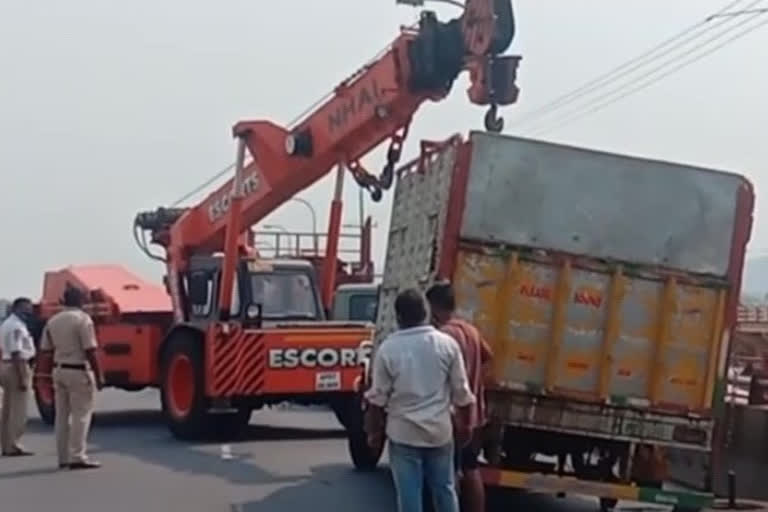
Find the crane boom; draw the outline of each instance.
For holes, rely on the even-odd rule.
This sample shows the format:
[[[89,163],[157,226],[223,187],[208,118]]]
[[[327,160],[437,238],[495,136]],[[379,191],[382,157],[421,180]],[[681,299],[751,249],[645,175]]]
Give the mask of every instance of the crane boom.
[[[439,22],[433,12],[423,12],[417,29],[405,28],[385,52],[336,87],[332,95],[293,129],[288,129],[266,120],[238,122],[234,128],[235,135],[244,139],[252,160],[242,171],[240,225],[243,231],[260,221],[290,198],[325,176],[339,163],[348,167],[359,184],[368,190],[376,201],[391,184],[394,170],[411,117],[421,104],[428,100],[439,101],[447,95],[460,71],[467,69],[471,74],[470,100],[478,104],[490,104],[494,114],[496,105],[513,103],[518,95],[514,80],[519,57],[499,57],[513,39],[514,22],[510,0],[468,0],[462,17],[446,22]],[[234,191],[234,178],[225,183],[196,206],[188,209],[161,209],[137,215],[136,225],[151,231],[152,241],[164,246],[170,258],[186,259],[191,253],[211,253],[222,249],[229,222],[228,212]],[[379,178],[370,174],[358,163],[360,158],[387,139],[391,139],[387,164]]]

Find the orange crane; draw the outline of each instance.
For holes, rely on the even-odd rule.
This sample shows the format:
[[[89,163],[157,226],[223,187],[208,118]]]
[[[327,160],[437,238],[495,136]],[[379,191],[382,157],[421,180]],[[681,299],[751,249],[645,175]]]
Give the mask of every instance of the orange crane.
[[[175,436],[187,438],[239,428],[255,408],[274,402],[329,403],[350,432],[362,432],[359,408],[354,407],[355,387],[372,333],[369,325],[331,322],[325,318],[334,293],[342,206],[342,180],[346,168],[377,202],[391,185],[411,118],[422,103],[444,99],[461,71],[470,71],[469,99],[474,103],[490,107],[484,121],[488,130],[500,131],[503,125],[497,107],[514,103],[519,93],[514,81],[520,57],[503,55],[514,37],[514,17],[510,0],[467,0],[462,16],[442,23],[433,12],[424,11],[416,28],[404,28],[387,50],[337,86],[329,98],[291,129],[263,120],[238,122],[234,127],[237,149],[234,177],[193,208],[161,208],[136,215],[134,232],[143,250],[166,265],[165,285],[171,297],[173,320],[157,344],[157,381],[167,422]],[[310,263],[302,260],[262,259],[249,245],[249,229],[294,196],[336,168],[337,184],[331,208],[321,287]],[[369,173],[359,159],[388,139],[387,161],[378,177]],[[165,252],[160,256],[150,253],[146,235]]]

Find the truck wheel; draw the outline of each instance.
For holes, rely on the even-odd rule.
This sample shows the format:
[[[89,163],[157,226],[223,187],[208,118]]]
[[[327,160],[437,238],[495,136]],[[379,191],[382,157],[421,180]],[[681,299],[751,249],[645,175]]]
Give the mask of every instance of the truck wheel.
[[[173,337],[164,351],[161,370],[161,395],[162,411],[170,430],[176,438],[187,440],[199,439],[205,436],[209,420],[204,393],[204,376],[202,347],[194,337],[182,334]]]
[[[614,498],[600,498],[600,512],[609,512],[614,510],[618,503],[618,500]]]
[[[53,425],[55,422],[55,406],[53,386],[49,379],[43,382],[36,380],[33,386],[35,400],[39,414],[43,422],[48,425]]]

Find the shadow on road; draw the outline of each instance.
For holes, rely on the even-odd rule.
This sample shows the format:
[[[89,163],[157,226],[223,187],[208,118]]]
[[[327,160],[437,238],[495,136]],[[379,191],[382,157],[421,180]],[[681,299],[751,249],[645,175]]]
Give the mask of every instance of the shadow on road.
[[[32,469],[25,469],[17,471],[5,473],[0,473],[0,480],[9,480],[19,478],[27,478],[31,477],[47,475],[59,472],[58,468],[34,468]]]
[[[326,465],[312,467],[310,477],[292,486],[284,487],[261,500],[232,504],[229,512],[273,512],[279,510],[299,510],[311,507],[314,512],[337,512],[341,510],[349,510],[351,504],[366,503],[365,512],[389,512],[396,510],[395,493],[388,468],[383,468],[371,473],[356,472],[347,465]],[[594,512],[597,504],[586,500],[572,500],[564,501],[549,495],[534,494],[511,490],[496,490],[488,494],[488,512],[507,512],[511,510],[546,512]]]
[[[281,426],[259,425],[252,422],[237,439],[227,441],[233,443],[259,441],[281,441],[327,439],[343,439],[347,436],[341,428],[307,428],[288,426]],[[162,412],[155,410],[131,410],[129,411],[119,411],[101,412],[94,414],[92,426],[93,432],[129,428],[144,427],[148,430],[160,428],[167,433]],[[53,426],[48,425],[37,419],[31,419],[28,424],[27,431],[31,433],[49,433],[53,432]],[[189,445],[217,443],[225,440],[218,439],[208,439],[198,443],[192,442],[185,442]]]
[[[349,465],[325,465],[311,467],[311,476],[292,486],[284,487],[261,500],[230,505],[230,512],[273,512],[279,510],[298,510],[311,508],[315,512],[336,512],[350,509],[350,504],[367,503],[366,512],[389,512],[396,509],[393,487],[388,470],[384,469],[370,473],[355,472]]]
[[[256,460],[256,456],[244,449],[242,454],[237,454],[239,445],[250,442],[291,441],[344,438],[344,432],[337,429],[314,429],[283,426],[249,425],[240,438],[227,442],[235,453],[232,459],[224,459],[221,455],[221,441],[185,442],[174,439],[166,427],[161,414],[156,410],[133,410],[102,412],[95,415],[89,442],[91,454],[115,454],[128,456],[144,462],[189,474],[213,476],[231,483],[244,485],[290,483],[303,479],[306,475],[279,475],[268,470],[269,463],[262,460],[260,465]],[[53,435],[53,428],[37,420],[30,420],[28,431]],[[6,477],[23,476],[18,474],[4,476]]]

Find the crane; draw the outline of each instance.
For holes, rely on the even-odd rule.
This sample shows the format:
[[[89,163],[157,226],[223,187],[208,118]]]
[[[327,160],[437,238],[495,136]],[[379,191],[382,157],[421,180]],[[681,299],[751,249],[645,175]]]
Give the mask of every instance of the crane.
[[[376,202],[390,188],[413,114],[425,102],[445,99],[459,74],[467,70],[470,78],[469,98],[472,103],[487,106],[485,128],[494,132],[504,129],[498,108],[516,102],[518,94],[515,79],[520,57],[502,55],[513,41],[515,24],[511,0],[466,0],[462,15],[443,23],[432,11],[421,12],[418,26],[405,28],[386,50],[338,85],[326,100],[313,109],[295,126],[287,128],[268,120],[238,121],[232,129],[237,142],[235,176],[191,208],[161,208],[137,214],[134,225],[137,242],[147,254],[164,262],[175,322],[162,342],[160,359],[163,408],[174,432],[185,437],[211,424],[212,413],[228,411],[238,418],[258,405],[287,398],[300,400],[328,400],[349,429],[348,393],[359,370],[360,344],[370,337],[370,330],[359,326],[340,326],[324,322],[323,310],[333,293],[341,214],[341,181],[346,168]],[[246,234],[250,227],[336,168],[337,185],[331,207],[322,291],[318,291],[311,271],[297,262],[266,261],[258,258],[249,246]],[[378,176],[365,169],[359,159],[388,139],[389,143],[385,164]],[[165,251],[162,257],[149,252],[146,234]]]

